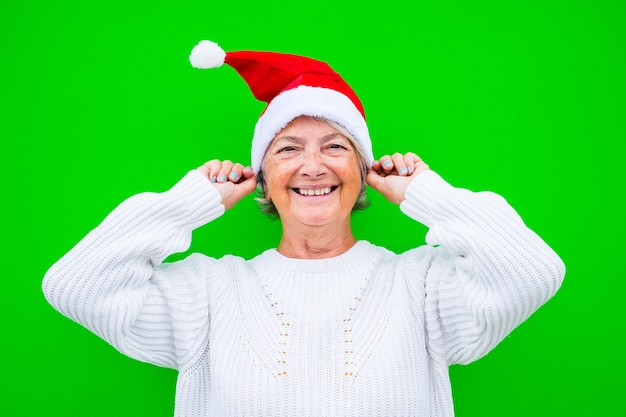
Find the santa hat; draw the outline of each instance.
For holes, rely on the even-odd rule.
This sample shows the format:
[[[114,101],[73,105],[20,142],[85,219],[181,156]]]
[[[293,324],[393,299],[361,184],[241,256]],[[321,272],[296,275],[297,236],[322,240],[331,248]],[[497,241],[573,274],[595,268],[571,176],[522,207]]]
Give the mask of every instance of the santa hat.
[[[251,154],[254,173],[260,170],[265,152],[272,139],[290,122],[297,117],[303,115],[328,119],[337,123],[353,135],[360,146],[369,166],[373,160],[372,148],[363,107],[357,96],[347,83],[326,63],[302,56],[270,52],[240,51],[227,53],[214,42],[203,40],[193,48],[189,60],[195,68],[214,68],[226,63],[235,69],[248,84],[253,94],[258,100],[266,102],[267,106],[257,122],[253,136]]]

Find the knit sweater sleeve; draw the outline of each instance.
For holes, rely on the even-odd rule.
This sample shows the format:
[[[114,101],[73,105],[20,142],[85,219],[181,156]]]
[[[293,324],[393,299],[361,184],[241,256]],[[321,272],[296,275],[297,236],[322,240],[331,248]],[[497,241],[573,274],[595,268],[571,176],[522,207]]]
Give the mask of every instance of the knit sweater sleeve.
[[[430,228],[425,238],[431,252],[424,281],[426,326],[431,350],[443,355],[449,364],[471,362],[486,354],[518,325],[551,297],[559,288],[565,273],[564,263],[545,242],[526,226],[514,209],[500,196],[491,192],[476,192],[452,187],[433,171],[426,171],[411,182],[401,205],[402,212]]]
[[[142,193],[125,200],[93,230],[47,271],[42,286],[45,297],[58,311],[89,329],[129,356],[149,363],[176,368],[199,330],[208,320],[206,301],[206,279],[202,279],[202,265],[192,256],[181,262],[185,267],[161,263],[168,255],[189,249],[192,230],[220,216],[224,211],[219,193],[198,171],[192,170],[171,189],[162,193]]]

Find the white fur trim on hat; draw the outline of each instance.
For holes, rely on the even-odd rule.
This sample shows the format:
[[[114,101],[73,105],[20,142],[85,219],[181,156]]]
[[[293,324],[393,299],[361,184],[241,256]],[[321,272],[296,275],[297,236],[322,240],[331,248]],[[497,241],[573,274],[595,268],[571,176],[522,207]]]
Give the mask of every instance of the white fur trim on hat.
[[[369,167],[374,160],[371,141],[365,120],[349,98],[334,90],[320,87],[300,86],[281,93],[271,101],[256,125],[253,138],[251,151],[252,167],[256,174],[261,168],[266,149],[274,137],[290,122],[297,117],[303,115],[328,119],[339,124],[352,134],[361,147]]]

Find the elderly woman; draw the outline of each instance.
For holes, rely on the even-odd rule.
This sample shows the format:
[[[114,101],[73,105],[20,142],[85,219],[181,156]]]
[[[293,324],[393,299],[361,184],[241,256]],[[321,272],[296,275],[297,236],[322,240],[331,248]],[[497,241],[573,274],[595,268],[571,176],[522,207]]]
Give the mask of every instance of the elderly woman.
[[[565,272],[560,258],[530,229],[501,197],[490,192],[475,193],[449,185],[412,152],[373,159],[362,107],[352,89],[324,63],[297,56],[246,51],[226,53],[206,40],[193,50],[192,63],[199,67],[214,67],[225,61],[245,78],[257,98],[269,102],[254,131],[251,167],[215,159],[190,172],[166,193],[142,193],[125,201],[46,273],[43,286],[46,297],[59,311],[93,331],[130,357],[179,370],[175,416],[454,416],[448,368],[449,364],[472,362],[485,354],[557,291]],[[217,259],[196,253],[177,263],[162,263],[168,255],[188,249],[192,231],[222,215],[258,186],[264,211],[275,211],[283,227],[279,245],[249,260],[232,255]],[[427,244],[399,255],[355,238],[350,225],[351,212],[362,205],[367,184],[382,194],[411,218],[428,226]]]

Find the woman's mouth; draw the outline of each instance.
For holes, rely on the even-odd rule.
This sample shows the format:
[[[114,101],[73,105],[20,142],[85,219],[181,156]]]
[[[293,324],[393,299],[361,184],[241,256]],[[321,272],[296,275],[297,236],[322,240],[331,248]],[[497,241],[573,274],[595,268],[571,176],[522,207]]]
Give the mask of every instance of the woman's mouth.
[[[294,191],[298,194],[304,196],[321,196],[329,194],[337,188],[337,186],[329,186],[331,187],[311,188],[293,188]]]

